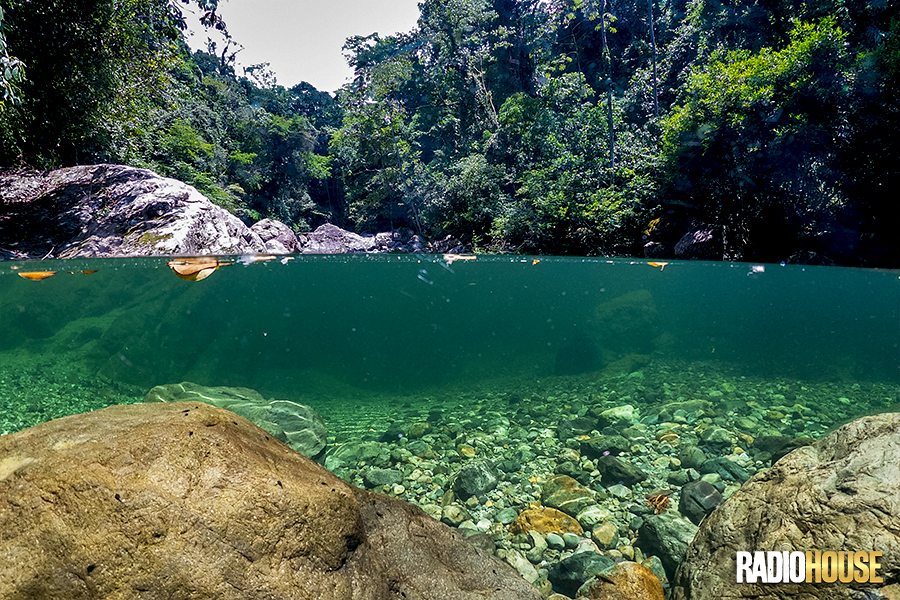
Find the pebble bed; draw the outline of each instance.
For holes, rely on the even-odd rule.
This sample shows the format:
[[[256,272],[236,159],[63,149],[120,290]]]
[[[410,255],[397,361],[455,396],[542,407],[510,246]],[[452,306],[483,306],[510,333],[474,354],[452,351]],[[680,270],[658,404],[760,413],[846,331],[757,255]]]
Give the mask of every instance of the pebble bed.
[[[548,577],[555,564],[577,551],[591,549],[612,560],[644,561],[662,580],[666,576],[659,565],[647,560],[637,536],[646,518],[660,510],[647,499],[664,494],[671,509],[677,508],[682,485],[701,478],[727,498],[749,477],[771,464],[771,454],[758,441],[777,438],[809,443],[839,425],[862,415],[897,409],[899,386],[875,382],[813,382],[761,379],[739,374],[720,364],[650,362],[631,374],[607,377],[590,374],[521,381],[486,382],[410,396],[388,395],[347,402],[305,400],[321,415],[329,431],[328,444],[318,462],[352,484],[409,501],[443,522],[479,539],[547,594],[551,593]],[[78,365],[40,364],[33,357],[6,353],[0,367],[0,434],[10,433],[61,416],[142,400],[146,391],[110,386],[84,376]],[[546,485],[559,475],[568,475],[590,493],[590,505],[575,514],[583,533],[516,532],[509,526],[525,509],[547,506]],[[644,473],[642,481],[611,480],[600,466],[613,456]],[[477,472],[476,464],[487,472],[464,491],[456,481],[464,469]]]
[[[759,441],[790,438],[796,444],[810,443],[841,424],[865,414],[897,410],[898,386],[881,383],[774,381],[739,375],[720,365],[652,363],[633,373],[611,378],[591,376],[556,377],[514,384],[483,385],[478,389],[437,392],[415,399],[398,397],[379,405],[318,407],[331,433],[323,464],[352,484],[407,500],[468,535],[489,537],[502,557],[549,595],[548,571],[568,555],[589,548],[615,561],[644,561],[665,582],[662,566],[647,559],[637,540],[646,516],[659,512],[647,499],[662,493],[668,497],[668,511],[678,507],[681,485],[699,479],[712,484],[726,499],[749,477],[771,465],[771,455]],[[593,504],[577,516],[584,533],[578,535],[513,533],[509,526],[524,509],[545,505],[544,486],[558,475],[570,475],[593,494]],[[453,484],[466,465],[486,461],[496,466],[497,481],[487,483],[485,491],[462,499]],[[606,456],[616,456],[647,474],[643,482],[611,481],[602,475],[597,464]]]

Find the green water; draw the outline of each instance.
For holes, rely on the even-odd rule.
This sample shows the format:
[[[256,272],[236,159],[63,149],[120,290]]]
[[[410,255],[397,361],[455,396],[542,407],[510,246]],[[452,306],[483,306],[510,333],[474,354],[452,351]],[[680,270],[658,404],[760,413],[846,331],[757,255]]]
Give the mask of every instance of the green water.
[[[900,352],[900,272],[816,267],[689,262],[653,266],[646,261],[494,256],[448,262],[440,256],[386,255],[280,257],[270,261],[224,265],[203,281],[183,281],[158,258],[0,263],[0,434],[56,417],[140,399],[152,386],[187,381],[210,386],[240,386],[255,389],[265,396],[299,401],[347,421],[373,407],[422,406],[484,396],[553,394],[550,390],[612,390],[628,381],[629,401],[647,407],[747,385],[788,392],[776,396],[783,405],[802,400],[814,412],[819,402],[832,403],[835,419],[883,410],[898,402]],[[25,271],[58,271],[53,277],[33,282],[17,275]],[[749,401],[738,394],[724,410]]]

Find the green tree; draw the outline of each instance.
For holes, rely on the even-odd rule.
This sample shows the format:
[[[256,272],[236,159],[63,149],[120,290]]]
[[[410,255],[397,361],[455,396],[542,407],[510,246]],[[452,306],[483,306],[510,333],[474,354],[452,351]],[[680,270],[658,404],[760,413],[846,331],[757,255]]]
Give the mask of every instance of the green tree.
[[[4,6],[0,5],[0,115],[7,104],[17,104],[20,100],[20,91],[17,84],[21,82],[24,78],[24,66],[22,62],[14,56],[9,56],[5,33],[5,25],[3,7]]]
[[[664,121],[667,185],[671,200],[693,206],[697,217],[724,227],[728,255],[758,260],[779,260],[797,249],[797,234],[805,230],[811,235],[843,200],[837,188],[838,175],[834,168],[836,143],[847,129],[847,74],[846,35],[832,19],[826,18],[816,24],[796,22],[788,44],[782,49],[716,51],[707,65],[693,74],[688,84],[687,102],[673,111]]]

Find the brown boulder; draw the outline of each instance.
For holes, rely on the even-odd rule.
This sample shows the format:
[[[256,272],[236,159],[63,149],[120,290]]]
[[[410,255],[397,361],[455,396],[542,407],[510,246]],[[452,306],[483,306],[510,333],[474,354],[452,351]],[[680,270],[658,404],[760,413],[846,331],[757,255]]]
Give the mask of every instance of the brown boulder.
[[[625,561],[616,564],[601,575],[593,577],[584,584],[577,592],[577,599],[594,600],[665,600],[665,594],[661,582],[648,567],[638,563]]]
[[[674,579],[673,596],[676,600],[734,600],[750,597],[763,597],[773,600],[788,599],[849,600],[853,598],[890,598],[900,580],[900,452],[900,412],[862,418],[845,425],[814,444],[794,450],[768,470],[757,474],[706,518],[690,545]],[[885,581],[881,585],[857,582],[835,584],[811,583],[790,584],[736,583],[736,551],[879,551],[883,553],[878,575]]]
[[[523,510],[509,525],[509,532],[513,534],[524,533],[533,530],[545,535],[549,533],[556,533],[560,534],[569,532],[581,535],[584,531],[576,519],[554,508],[538,507]]]
[[[462,537],[406,503],[353,488],[243,418],[224,410],[196,402],[119,406],[56,420],[0,438],[0,599],[178,598],[207,599],[411,599],[540,598],[538,592],[498,559],[467,543]]]

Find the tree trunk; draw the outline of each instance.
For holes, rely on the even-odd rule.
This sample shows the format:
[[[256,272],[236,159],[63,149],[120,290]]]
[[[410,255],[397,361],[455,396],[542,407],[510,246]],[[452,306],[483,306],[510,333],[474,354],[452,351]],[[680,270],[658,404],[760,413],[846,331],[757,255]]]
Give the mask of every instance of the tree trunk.
[[[607,75],[607,79],[606,83],[607,87],[608,117],[609,142],[610,160],[610,169],[614,171],[615,167],[615,139],[613,121],[612,92],[613,83],[612,79],[611,58],[607,41],[606,28],[606,16],[607,0],[603,0],[601,11],[601,28],[603,51],[606,57]]]
[[[649,14],[649,23],[652,54],[652,85],[653,97],[654,117],[659,118],[658,93],[657,60],[657,51],[655,35],[653,4],[654,0],[648,0]]]

